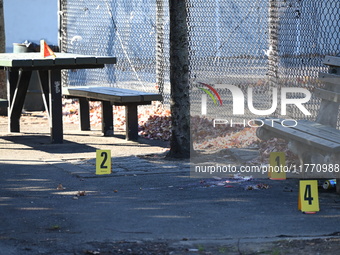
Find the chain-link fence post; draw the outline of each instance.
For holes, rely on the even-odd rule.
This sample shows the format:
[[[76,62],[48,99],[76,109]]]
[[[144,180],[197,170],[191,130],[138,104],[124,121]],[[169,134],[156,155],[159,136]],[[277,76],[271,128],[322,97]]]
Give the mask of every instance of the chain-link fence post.
[[[269,24],[268,28],[269,40],[269,45],[268,49],[266,53],[268,57],[269,70],[269,74],[271,85],[277,87],[278,71],[278,35],[279,23],[278,8],[278,4],[277,0],[270,0],[269,3]]]
[[[164,75],[165,69],[164,71],[165,66],[164,43],[164,6],[163,1],[165,0],[157,0],[156,2],[157,6],[156,11],[156,84],[158,87],[159,93],[160,93],[164,96]]]

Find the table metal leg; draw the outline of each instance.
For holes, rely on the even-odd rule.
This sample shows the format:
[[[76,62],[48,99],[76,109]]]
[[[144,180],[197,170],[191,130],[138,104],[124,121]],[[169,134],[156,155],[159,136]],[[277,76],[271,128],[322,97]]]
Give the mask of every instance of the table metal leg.
[[[54,143],[62,143],[63,141],[63,135],[62,112],[62,107],[61,84],[61,71],[59,70],[50,70],[48,71],[49,77],[49,85],[50,93],[49,98],[50,128],[51,142]]]
[[[113,131],[113,115],[112,106],[110,102],[106,101],[102,101],[102,132],[104,136],[112,136],[114,132]]]
[[[129,104],[125,107],[126,111],[126,140],[138,140],[138,113],[137,104],[131,104],[133,103]]]
[[[47,70],[43,70],[45,71],[39,71],[39,77],[40,87],[42,92],[44,107],[45,105],[45,110],[49,117],[50,112],[49,105],[49,75]]]
[[[13,99],[17,83],[18,83],[19,76],[19,72],[18,70],[10,69],[5,71],[7,72],[7,89],[8,109],[8,128],[9,132],[19,132],[20,128],[18,120],[17,122],[14,126],[15,121],[12,121],[11,108],[13,101]]]
[[[7,87],[8,101],[12,102],[16,87],[17,83],[18,83],[19,75],[19,71],[14,69],[9,69],[11,70],[6,70],[7,74]]]
[[[78,98],[79,102],[79,107],[80,125],[80,129],[83,131],[90,130],[90,117],[89,106],[89,102],[87,98]]]
[[[8,116],[9,132],[20,132],[20,119],[26,95],[30,80],[32,72],[30,71],[24,71],[12,70],[8,70],[7,73],[8,98],[9,103],[8,110]]]

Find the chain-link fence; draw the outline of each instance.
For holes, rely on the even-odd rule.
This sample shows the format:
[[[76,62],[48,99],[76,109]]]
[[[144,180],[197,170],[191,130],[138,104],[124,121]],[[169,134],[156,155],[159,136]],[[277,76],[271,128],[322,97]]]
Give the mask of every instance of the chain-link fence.
[[[200,82],[212,85],[221,97],[223,105],[208,99],[206,103],[206,115],[214,117],[231,117],[233,101],[228,86],[237,86],[246,96],[248,87],[253,89],[254,107],[258,109],[267,109],[271,107],[274,88],[287,87],[302,87],[311,90],[315,86],[319,86],[317,79],[319,71],[328,71],[321,61],[325,55],[338,55],[340,48],[340,16],[340,2],[336,0],[324,1],[306,0],[187,0],[189,34],[192,114],[202,115],[202,101],[205,95],[204,86]],[[101,70],[79,70],[75,72],[67,72],[64,76],[64,82],[69,85],[98,84],[104,86],[114,86],[149,91],[159,91],[164,95],[165,103],[169,102],[170,95],[169,74],[169,13],[168,1],[158,0],[79,0],[61,0],[61,50],[68,52],[99,55],[115,55],[118,60],[117,65],[107,67]],[[315,118],[319,103],[318,99],[312,98],[306,106]],[[291,118],[305,118],[298,109],[292,108],[288,111]],[[279,107],[273,115],[280,115]],[[298,97],[303,95],[292,95]]]
[[[202,104],[206,104],[206,116],[238,119],[232,113],[233,99],[227,85],[234,85],[240,88],[245,96],[244,101],[245,114],[239,118],[251,118],[255,115],[248,112],[246,104],[248,88],[252,88],[254,108],[259,109],[268,109],[272,106],[273,88],[279,89],[276,96],[280,98],[280,87],[302,87],[312,91],[315,86],[320,86],[317,78],[320,71],[328,72],[322,61],[325,55],[337,55],[340,50],[339,40],[340,36],[339,26],[340,2],[336,1],[326,1],[280,0],[258,1],[246,0],[238,1],[216,0],[214,1],[191,1],[189,8],[190,44],[192,80],[212,84],[224,101],[224,107],[210,99],[206,100],[206,93],[200,89],[194,89],[192,95],[193,114],[202,114]],[[313,97],[305,107],[313,114],[307,117],[296,107],[288,107],[287,112],[290,118],[315,118],[319,105],[319,100]],[[280,116],[280,104],[272,115]],[[305,96],[298,93],[289,96],[295,98]],[[202,84],[196,83],[196,87],[203,88]]]
[[[283,86],[288,86],[303,87],[312,91],[314,87],[319,86],[318,75],[319,71],[327,72],[326,66],[322,64],[325,55],[336,55],[340,53],[340,32],[338,28],[340,20],[340,1],[318,1],[314,0],[306,1],[294,0],[296,1],[277,1],[275,8],[278,16],[277,48],[277,52],[275,53],[278,57],[277,64],[277,84]],[[319,106],[319,100],[313,97],[306,107],[312,114],[312,118],[316,116]],[[304,118],[306,117],[295,109],[291,109],[291,116],[298,118]]]
[[[268,2],[264,1],[252,1],[248,0],[240,1],[214,0],[216,1],[191,1],[189,8],[189,24],[190,30],[189,34],[191,73],[191,78],[193,82],[192,99],[192,114],[199,114],[201,107],[200,97],[205,96],[205,92],[196,88],[201,88],[202,84],[196,84],[196,82],[203,82],[209,85],[213,85],[220,96],[223,102],[219,104],[209,100],[207,102],[207,115],[214,117],[224,118],[231,117],[233,101],[229,90],[225,87],[229,85],[234,85],[245,91],[249,86],[258,85],[258,88],[268,85],[268,59],[264,53],[268,48]]]
[[[90,84],[94,85],[122,87],[147,91],[155,91],[156,81],[155,71],[156,67],[155,47],[156,41],[156,4],[153,0],[134,1],[118,0],[120,1],[102,0],[86,0],[76,1],[66,0],[61,2],[60,6],[62,19],[61,20],[61,47],[62,51],[75,53],[104,56],[108,55],[117,57],[118,64],[113,66],[108,66],[101,70],[79,70],[75,72],[67,72],[64,76],[64,81],[68,86]]]

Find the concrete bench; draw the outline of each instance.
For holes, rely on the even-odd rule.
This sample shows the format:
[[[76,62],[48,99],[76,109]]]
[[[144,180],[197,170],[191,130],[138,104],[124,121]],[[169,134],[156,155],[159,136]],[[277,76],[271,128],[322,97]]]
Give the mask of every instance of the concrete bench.
[[[309,172],[306,167],[312,164],[321,165],[332,167],[337,167],[340,163],[340,130],[336,129],[337,125],[340,101],[340,75],[340,57],[326,56],[324,60],[324,64],[329,66],[329,73],[319,73],[319,80],[324,84],[324,88],[314,88],[314,95],[322,99],[316,121],[300,120],[295,127],[282,127],[280,119],[273,121],[262,121],[263,126],[258,128],[257,135],[260,139],[266,140],[273,137],[283,138],[289,142],[289,147],[292,152],[298,155],[300,162],[303,167],[302,178],[314,178],[318,176],[325,176],[325,173],[318,173],[315,168],[314,173]],[[332,171],[338,183],[340,183],[340,173]],[[340,192],[340,184],[337,187],[337,192]]]
[[[85,87],[64,87],[62,93],[67,98],[77,98],[79,101],[80,129],[83,130],[90,130],[89,101],[100,101],[102,104],[102,132],[104,136],[109,136],[113,135],[113,114],[112,105],[121,106],[126,106],[126,140],[138,140],[138,114],[137,105],[149,105],[153,101],[162,101],[162,95],[158,94],[149,93],[133,90],[109,87],[83,86]]]

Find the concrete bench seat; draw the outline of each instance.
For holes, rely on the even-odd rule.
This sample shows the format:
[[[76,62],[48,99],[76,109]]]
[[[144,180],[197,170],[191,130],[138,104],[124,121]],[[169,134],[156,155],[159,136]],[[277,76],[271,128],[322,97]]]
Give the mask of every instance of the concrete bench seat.
[[[334,167],[338,168],[340,164],[340,130],[337,129],[339,112],[340,100],[340,57],[330,56],[326,56],[324,60],[324,64],[329,66],[328,73],[319,72],[319,80],[323,83],[323,87],[314,88],[314,95],[320,98],[321,102],[318,114],[315,121],[301,120],[297,121],[297,125],[293,127],[282,127],[280,118],[272,122],[264,121],[258,124],[264,124],[257,129],[257,135],[260,139],[267,140],[273,137],[283,138],[288,141],[289,149],[299,157],[300,163],[304,170],[301,176],[303,178],[316,178],[320,174],[321,178],[326,175],[325,173],[309,172],[307,167],[313,164],[320,166],[329,166],[330,171],[326,172],[333,178],[337,178],[337,183],[340,183],[340,175],[339,171],[334,172]],[[340,193],[340,185],[337,185],[337,192]]]
[[[110,87],[85,86],[81,87],[64,87],[62,92],[64,97],[69,98],[77,98],[79,101],[80,129],[83,130],[90,130],[89,101],[100,101],[102,104],[102,131],[104,136],[109,136],[113,135],[113,116],[112,105],[122,106],[126,106],[126,140],[138,140],[138,114],[137,105],[149,105],[153,101],[163,101],[162,95],[154,93],[150,93],[134,90]]]
[[[1,108],[5,108],[8,107],[8,101],[5,99],[0,99],[0,106]]]

